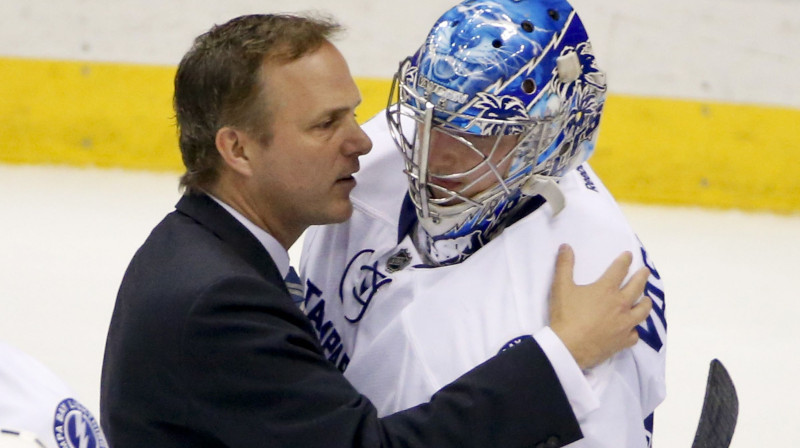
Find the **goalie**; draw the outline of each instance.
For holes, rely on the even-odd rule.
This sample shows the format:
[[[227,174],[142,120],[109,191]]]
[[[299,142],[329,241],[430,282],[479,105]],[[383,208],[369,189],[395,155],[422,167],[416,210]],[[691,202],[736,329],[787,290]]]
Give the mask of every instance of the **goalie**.
[[[354,217],[342,224],[312,228],[306,236],[300,270],[306,286],[305,311],[316,326],[329,358],[345,371],[345,376],[385,414],[426,402],[434,392],[474,366],[534,334],[537,340],[553,338],[547,319],[547,298],[553,282],[553,258],[565,242],[578,255],[573,277],[577,283],[592,283],[621,251],[631,253],[630,275],[644,267],[651,271],[645,293],[653,300],[653,311],[638,329],[639,343],[596,366],[578,366],[570,357],[553,364],[563,385],[572,373],[580,393],[569,397],[584,436],[574,447],[646,447],[651,445],[654,411],[665,396],[665,300],[661,279],[647,253],[610,194],[586,162],[594,149],[607,89],[604,73],[598,68],[587,33],[573,8],[565,0],[470,0],[460,3],[439,18],[419,51],[399,65],[388,109],[363,127],[375,144],[372,152],[362,158],[363,167],[352,195]]]

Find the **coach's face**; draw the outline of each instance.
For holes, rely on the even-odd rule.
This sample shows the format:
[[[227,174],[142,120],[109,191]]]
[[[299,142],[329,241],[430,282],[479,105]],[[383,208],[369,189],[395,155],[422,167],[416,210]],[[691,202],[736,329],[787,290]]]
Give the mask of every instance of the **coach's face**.
[[[349,195],[356,183],[352,176],[359,168],[358,157],[370,151],[372,143],[356,122],[355,109],[362,99],[343,57],[333,45],[326,42],[320,49],[297,60],[284,64],[264,64],[261,74],[265,109],[269,111],[265,126],[269,126],[271,137],[268,143],[248,138],[247,164],[250,171],[245,186],[255,223],[263,227],[287,247],[310,225],[343,222],[353,213]]]

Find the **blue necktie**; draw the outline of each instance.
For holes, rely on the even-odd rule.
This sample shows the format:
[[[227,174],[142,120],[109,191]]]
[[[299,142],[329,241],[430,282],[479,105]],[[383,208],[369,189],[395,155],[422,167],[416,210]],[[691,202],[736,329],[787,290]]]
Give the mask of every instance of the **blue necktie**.
[[[287,288],[289,291],[293,301],[301,310],[304,309],[304,289],[300,277],[291,265],[289,271],[284,280]]]

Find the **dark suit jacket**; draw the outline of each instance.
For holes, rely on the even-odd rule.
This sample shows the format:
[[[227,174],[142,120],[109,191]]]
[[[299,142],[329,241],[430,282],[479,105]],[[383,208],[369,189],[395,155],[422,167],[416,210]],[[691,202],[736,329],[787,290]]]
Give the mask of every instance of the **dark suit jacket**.
[[[256,237],[207,195],[186,195],[155,229],[135,255],[121,284],[107,339],[101,385],[101,421],[112,448],[211,447],[507,447],[560,446],[582,437],[575,418],[550,363],[534,341],[525,342],[481,365],[435,395],[432,402],[380,419],[372,405],[325,359],[311,324],[292,301],[276,266]]]

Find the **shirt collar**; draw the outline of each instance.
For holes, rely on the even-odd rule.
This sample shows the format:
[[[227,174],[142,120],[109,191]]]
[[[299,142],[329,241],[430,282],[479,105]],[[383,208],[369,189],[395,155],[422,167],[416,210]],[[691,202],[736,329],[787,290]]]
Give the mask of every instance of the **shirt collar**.
[[[290,262],[288,252],[274,237],[264,230],[253,223],[248,219],[229,205],[212,195],[208,194],[211,198],[227,211],[255,236],[264,247],[276,265],[282,277],[285,278],[289,271]]]

